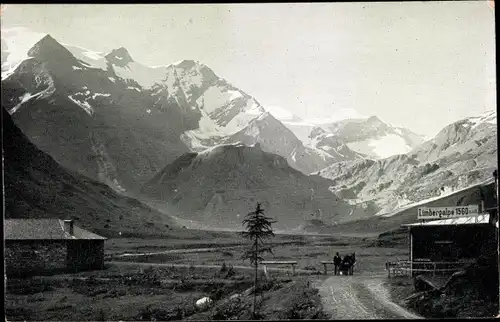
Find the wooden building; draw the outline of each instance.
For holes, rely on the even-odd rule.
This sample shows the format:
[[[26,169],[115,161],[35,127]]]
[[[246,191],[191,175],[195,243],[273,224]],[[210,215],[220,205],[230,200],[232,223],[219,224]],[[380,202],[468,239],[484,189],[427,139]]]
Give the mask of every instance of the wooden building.
[[[60,272],[74,272],[95,269],[102,269],[104,265],[104,241],[107,239],[74,225],[73,220],[47,219],[8,219],[4,221],[5,246],[4,250],[6,271],[7,275],[27,275]]]
[[[470,261],[476,259],[481,255],[496,254],[496,227],[489,222],[490,214],[482,214],[477,216],[455,218],[416,223],[404,225],[409,228],[410,248],[410,262],[417,262],[428,261],[433,262],[451,262]]]
[[[479,186],[472,190],[466,204],[476,204],[479,208],[479,214],[475,215],[427,221],[423,221],[401,225],[409,230],[409,261],[413,273],[422,268],[430,268],[424,263],[433,263],[433,270],[435,274],[436,264],[441,264],[451,272],[453,272],[453,267],[460,267],[460,265],[448,265],[473,262],[480,257],[493,258],[497,257],[497,221],[496,192],[493,184]],[[460,204],[464,205],[462,197]]]

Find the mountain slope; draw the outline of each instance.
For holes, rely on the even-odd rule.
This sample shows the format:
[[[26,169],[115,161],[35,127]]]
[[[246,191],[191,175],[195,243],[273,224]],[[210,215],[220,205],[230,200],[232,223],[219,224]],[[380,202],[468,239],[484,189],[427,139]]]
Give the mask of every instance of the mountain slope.
[[[13,122],[9,114],[2,107],[2,119],[4,138],[3,147],[4,169],[5,205],[5,218],[72,218],[82,225],[106,236],[115,236],[120,232],[125,235],[129,234],[138,235],[169,234],[178,227],[173,217],[158,212],[136,200],[118,194],[105,185],[89,179],[83,176],[64,169],[49,156],[35,147],[17,127]]]
[[[347,233],[381,233],[396,230],[400,228],[402,224],[405,224],[417,222],[417,209],[420,207],[439,207],[452,206],[469,205],[473,204],[480,205],[484,195],[494,195],[494,184],[490,181],[483,184],[473,185],[466,189],[432,200],[413,206],[404,209],[391,216],[385,217],[381,217],[375,216],[370,218],[362,219],[345,223],[335,226],[322,227],[321,229],[311,230],[319,233],[334,233],[338,232]]]
[[[489,111],[477,116],[465,118],[447,126],[440,131],[432,140],[426,142],[412,151],[416,158],[422,162],[433,162],[439,159],[446,158],[453,158],[471,152],[481,155],[496,148],[496,128],[497,124],[496,117],[496,111]]]
[[[479,117],[468,118],[454,123],[446,127],[433,139],[423,144],[409,153],[379,160],[370,160],[348,161],[332,165],[320,171],[320,175],[332,180],[335,184],[333,189],[340,197],[349,198],[351,203],[356,204],[370,203],[376,205],[379,215],[391,213],[410,203],[448,194],[457,190],[466,188],[490,178],[492,172],[497,166],[497,161],[496,114],[487,113]]]
[[[31,58],[23,61],[12,74],[2,81],[2,105],[9,110],[14,121],[41,150],[51,155],[59,163],[68,168],[105,183],[119,190],[133,190],[154,175],[157,171],[189,149],[181,140],[180,134],[195,123],[197,116],[195,112],[187,114],[170,105],[154,108],[154,102],[150,95],[137,91],[133,83],[122,82],[112,70],[104,70],[88,67],[50,36],[46,36],[36,44],[28,53]]]
[[[187,218],[210,224],[216,224],[222,227],[231,227],[240,228],[244,216],[255,206],[256,202],[261,202],[269,215],[277,220],[276,227],[282,229],[292,229],[303,223],[310,215],[320,209],[323,216],[329,220],[339,221],[353,213],[352,208],[329,191],[329,181],[317,176],[306,176],[300,172],[291,168],[283,157],[264,152],[257,146],[250,147],[242,145],[223,145],[198,153],[188,153],[166,167],[142,187],[142,193],[149,198],[166,202],[180,213],[182,218]],[[355,213],[353,218],[360,214]]]
[[[306,174],[313,172],[335,162],[335,159],[323,151],[305,146],[290,130],[277,120],[268,112],[267,112],[252,120],[244,129],[223,140],[224,143],[242,143],[248,146],[258,143],[263,151],[280,155],[286,158],[289,165],[298,170]]]
[[[264,115],[266,111],[257,100],[215,74],[210,68],[199,62],[188,60],[160,67],[149,67],[136,62],[125,48],[118,48],[107,54],[92,51],[73,45],[62,45],[48,35],[34,44],[12,69],[3,74],[2,89],[2,102],[13,116],[14,120],[35,144],[66,167],[107,184],[120,191],[135,193],[136,189],[163,167],[187,151],[201,151],[232,140],[231,136],[243,131],[250,126],[251,122]],[[314,148],[297,147],[294,157],[291,153],[281,155],[289,160],[291,165],[305,173],[309,173],[329,165],[332,161],[328,154]],[[288,151],[289,147],[268,134],[281,130],[272,128],[263,129],[264,123],[260,121],[260,134],[251,140],[262,144],[269,151]],[[265,123],[270,126],[283,127],[278,121]],[[298,141],[290,131],[290,141]],[[35,33],[30,39],[40,36]]]
[[[300,140],[278,120],[274,117],[254,98],[221,78],[205,65],[199,62],[190,60],[185,60],[179,63],[167,66],[167,76],[161,83],[153,87],[153,96],[158,97],[159,101],[169,101],[186,110],[200,110],[201,116],[197,129],[187,131],[181,136],[191,150],[197,152],[222,144],[241,142],[247,145],[259,143],[265,151],[276,153],[286,158],[291,166],[307,174],[322,168],[334,162],[327,153],[311,148],[304,147]]]
[[[374,116],[366,117],[353,110],[341,110],[339,111],[331,112],[335,115],[330,118],[306,121],[298,120],[294,121],[286,120],[282,123],[291,130],[306,146],[326,152],[337,162],[357,159],[362,158],[381,159],[400,154],[404,154],[415,148],[423,142],[424,138],[405,128],[392,126],[383,122],[378,118]]]
[[[332,133],[329,133],[320,127],[314,127],[309,135],[310,145],[315,147],[320,150],[324,151],[334,158],[335,162],[345,161],[359,159],[364,159],[365,155],[354,151],[347,146],[342,140],[341,138],[337,136]]]
[[[415,134],[408,129],[393,127],[383,122],[375,116],[372,116],[367,119],[349,119],[321,126],[329,132],[340,138],[350,149],[375,159],[384,158],[399,154],[403,154],[408,152],[423,142],[423,138]]]

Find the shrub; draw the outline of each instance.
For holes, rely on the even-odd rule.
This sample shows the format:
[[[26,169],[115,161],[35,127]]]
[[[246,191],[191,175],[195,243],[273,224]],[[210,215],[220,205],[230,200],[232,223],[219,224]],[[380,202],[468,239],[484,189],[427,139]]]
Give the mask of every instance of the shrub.
[[[215,320],[219,320],[250,319],[252,315],[252,308],[250,302],[243,301],[239,298],[236,298],[229,301],[222,305],[216,307],[211,313],[210,319]],[[257,318],[262,319],[263,317],[259,315]],[[256,311],[256,315],[258,314]]]
[[[300,293],[295,294],[289,301],[289,305],[283,313],[285,319],[323,319],[327,318],[323,311],[323,308],[318,294],[318,290],[314,289],[309,286]]]
[[[227,267],[225,262],[222,263],[224,264],[222,264],[220,269],[220,273],[225,273],[227,271]]]

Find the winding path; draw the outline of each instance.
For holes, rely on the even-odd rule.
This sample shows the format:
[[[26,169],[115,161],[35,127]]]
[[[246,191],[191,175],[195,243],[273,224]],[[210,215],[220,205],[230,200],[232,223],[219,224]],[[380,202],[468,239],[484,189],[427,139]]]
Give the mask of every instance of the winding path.
[[[316,285],[322,298],[325,313],[329,314],[331,319],[422,319],[422,317],[410,312],[391,301],[389,294],[383,283],[386,274],[374,274],[370,275],[334,276],[328,278],[319,285]]]
[[[324,310],[332,319],[422,319],[422,317],[408,311],[395,303],[391,301],[389,293],[384,284],[387,275],[383,272],[366,272],[350,276],[331,276],[325,280],[314,283],[314,285],[318,290],[323,302]],[[219,268],[221,265],[196,265],[164,263],[143,263],[135,261],[108,261],[107,263],[120,266],[163,267],[188,267]],[[121,254],[116,257],[131,257],[155,254],[178,253],[184,253],[214,251],[214,247],[204,249],[186,249],[170,250],[159,252],[136,254]],[[248,266],[232,266],[236,269],[247,270],[252,270],[255,268]],[[269,267],[268,271],[290,271],[289,269],[277,268]],[[310,274],[313,272],[307,270],[297,269],[296,273],[301,274]],[[221,247],[216,250],[223,250],[235,247]]]

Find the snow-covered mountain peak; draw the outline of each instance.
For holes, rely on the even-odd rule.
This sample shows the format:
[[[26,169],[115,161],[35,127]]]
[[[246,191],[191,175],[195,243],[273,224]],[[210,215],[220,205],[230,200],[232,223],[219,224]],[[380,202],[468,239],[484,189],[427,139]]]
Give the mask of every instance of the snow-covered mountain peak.
[[[36,58],[42,61],[59,61],[63,60],[74,59],[74,57],[70,51],[68,50],[50,35],[46,35],[35,44],[27,53],[29,57]]]
[[[186,69],[190,69],[197,66],[202,67],[206,67],[206,65],[205,65],[200,62],[196,60],[192,60],[187,59],[183,60],[176,62],[173,64],[172,65],[178,68]]]
[[[133,58],[131,56],[128,51],[128,50],[123,47],[121,47],[117,49],[114,49],[107,55],[105,57],[110,63],[117,66],[124,67],[128,65],[130,63],[134,62]]]
[[[322,128],[318,126],[317,126],[312,129],[310,135],[309,133],[309,138],[312,139],[322,135],[324,135],[328,133]]]
[[[497,125],[497,115],[496,110],[490,110],[479,114],[479,115],[467,118],[467,122],[468,121],[473,124],[471,125],[474,126],[479,126],[477,125],[484,123]]]
[[[373,124],[375,125],[384,124],[388,125],[382,121],[376,116],[371,116],[365,121],[369,124]]]

